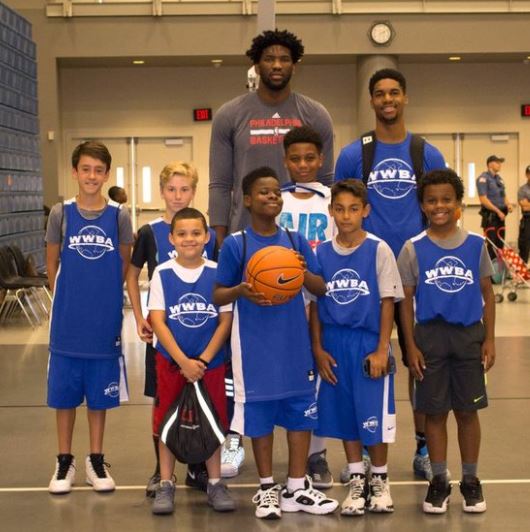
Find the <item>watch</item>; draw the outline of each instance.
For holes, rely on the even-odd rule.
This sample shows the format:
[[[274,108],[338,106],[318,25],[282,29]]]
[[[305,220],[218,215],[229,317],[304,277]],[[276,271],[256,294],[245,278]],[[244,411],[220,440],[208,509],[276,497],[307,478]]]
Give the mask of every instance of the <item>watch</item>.
[[[390,23],[385,21],[374,22],[369,31],[369,37],[373,43],[378,46],[384,46],[389,44],[393,38],[395,34],[394,30]]]

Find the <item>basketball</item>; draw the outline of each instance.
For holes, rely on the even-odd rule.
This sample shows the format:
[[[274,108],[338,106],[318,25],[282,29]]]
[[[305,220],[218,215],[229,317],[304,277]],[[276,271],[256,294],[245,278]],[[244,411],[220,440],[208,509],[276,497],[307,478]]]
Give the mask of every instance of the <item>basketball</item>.
[[[274,305],[286,303],[299,293],[304,281],[304,270],[293,250],[280,246],[269,246],[255,252],[248,262],[246,272],[247,281],[256,292],[261,292]]]

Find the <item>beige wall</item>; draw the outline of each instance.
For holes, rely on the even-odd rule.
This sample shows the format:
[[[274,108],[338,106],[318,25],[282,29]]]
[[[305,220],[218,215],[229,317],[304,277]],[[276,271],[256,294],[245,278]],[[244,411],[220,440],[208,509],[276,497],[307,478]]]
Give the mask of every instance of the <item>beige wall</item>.
[[[190,110],[198,105],[216,108],[223,102],[243,91],[246,67],[222,67],[219,71],[209,67],[125,68],[62,68],[58,73],[57,58],[160,56],[241,58],[255,33],[256,17],[144,17],[48,19],[41,0],[6,0],[9,4],[32,22],[34,38],[38,46],[40,111],[45,199],[49,203],[58,198],[60,177],[65,173],[64,132],[102,126],[135,134],[169,134],[185,130],[195,137],[195,158],[203,176],[207,175],[209,125],[191,123]],[[298,69],[295,82],[296,88],[326,104],[335,122],[337,150],[356,135],[356,55],[383,53],[405,58],[409,54],[482,54],[490,63],[456,64],[403,61],[401,68],[408,78],[411,103],[408,112],[408,128],[424,132],[513,132],[519,135],[519,167],[520,173],[530,159],[530,121],[519,118],[519,104],[530,101],[530,65],[522,64],[522,58],[530,53],[528,46],[529,13],[514,14],[424,15],[278,16],[278,27],[287,27],[304,39],[308,60],[326,65],[305,64]],[[368,40],[367,31],[373,19],[390,19],[396,31],[396,36],[389,48],[377,49]],[[502,54],[520,55],[519,63],[496,62]],[[329,60],[339,56],[351,64],[329,65]],[[204,176],[198,203],[206,203]],[[47,131],[54,131],[56,140],[47,141]]]
[[[105,131],[116,134],[131,136],[176,136],[185,135],[194,137],[194,158],[201,176],[196,204],[200,209],[207,206],[207,191],[210,124],[192,122],[192,109],[198,107],[212,107],[214,113],[223,102],[245,91],[246,67],[201,68],[197,67],[167,68],[137,68],[63,68],[60,75],[61,109],[61,123],[65,136]],[[337,145],[343,145],[352,138],[355,119],[354,68],[347,66],[305,66],[299,68],[295,75],[295,89],[302,86],[304,93],[320,101],[328,108],[334,119]],[[168,161],[159,161],[161,167]],[[62,173],[69,171],[64,167]]]

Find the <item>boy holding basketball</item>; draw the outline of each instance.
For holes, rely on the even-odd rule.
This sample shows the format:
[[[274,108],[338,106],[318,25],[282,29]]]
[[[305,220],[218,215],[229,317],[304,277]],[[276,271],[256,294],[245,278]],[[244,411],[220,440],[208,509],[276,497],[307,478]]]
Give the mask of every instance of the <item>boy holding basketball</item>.
[[[228,337],[232,320],[231,305],[220,307],[213,304],[212,299],[216,273],[216,263],[203,258],[203,251],[210,237],[204,216],[195,209],[187,207],[178,211],[173,217],[169,239],[176,252],[176,257],[164,262],[155,269],[152,280],[149,301],[150,316],[157,339],[156,368],[157,381],[156,400],[153,419],[153,433],[158,435],[159,427],[172,403],[178,398],[186,383],[202,379],[222,424],[226,428],[228,424],[224,386],[226,341]],[[172,479],[175,462],[175,457],[163,442],[159,440],[160,468],[160,483],[156,490],[152,510],[153,514],[171,514],[174,510],[175,485]],[[220,446],[206,462],[209,477],[207,489],[208,504],[218,511],[231,511],[235,509],[235,504],[227,488],[220,480]]]
[[[234,303],[234,318],[231,340],[236,408],[231,426],[234,430],[251,438],[261,485],[253,499],[256,518],[279,519],[282,511],[289,512],[305,511],[314,514],[326,514],[335,510],[338,503],[313,488],[310,478],[304,476],[311,432],[316,426],[318,416],[315,401],[315,378],[303,298],[300,292],[285,304],[273,306],[263,293],[256,292],[245,279],[245,270],[248,261],[256,252],[269,246],[281,246],[296,250],[302,267],[309,267],[304,276],[304,286],[311,292],[321,296],[325,291],[323,280],[319,275],[315,257],[306,239],[298,233],[291,233],[277,226],[275,220],[281,211],[282,203],[280,184],[274,170],[263,166],[247,174],[242,182],[244,204],[250,213],[251,223],[245,230],[230,235],[224,242],[220,255],[214,301],[218,304]],[[289,451],[289,468],[287,484],[284,488],[274,482],[272,471],[273,432],[276,425],[286,428]],[[277,282],[286,282],[281,274]]]
[[[284,163],[292,182],[282,186],[282,195],[283,205],[281,214],[277,218],[277,223],[282,227],[299,232],[306,237],[313,250],[321,243],[331,238],[333,234],[333,222],[328,210],[330,198],[330,188],[317,181],[317,176],[323,164],[323,142],[318,132],[308,126],[304,125],[290,130],[285,136],[283,142],[285,152]],[[333,484],[333,477],[330,471],[326,457],[326,444],[325,439],[312,435],[307,466],[307,472],[313,481],[313,485],[318,488],[330,488]]]
[[[426,414],[426,436],[433,474],[423,506],[424,512],[439,514],[446,512],[451,490],[447,473],[447,418],[450,411],[454,412],[458,428],[458,438],[462,462],[462,479],[460,483],[464,512],[480,513],[486,510],[481,484],[477,476],[477,464],[481,437],[478,410],[487,406],[485,374],[495,363],[494,329],[495,306],[491,280],[493,269],[482,236],[462,230],[457,224],[464,194],[463,182],[451,169],[430,171],[419,183],[418,194],[421,208],[429,223],[429,228],[406,243],[397,259],[405,291],[405,298],[400,309],[407,348],[409,369],[416,381],[415,397],[417,410]]]
[[[388,444],[394,441],[396,428],[394,400],[393,365],[390,342],[395,301],[404,297],[395,259],[389,245],[362,229],[362,223],[370,209],[364,184],[358,180],[343,180],[332,185],[329,210],[338,231],[335,237],[318,246],[316,253],[328,291],[311,305],[310,317],[313,351],[322,380],[318,393],[319,426],[315,433],[320,436],[342,439],[347,458],[350,477],[348,495],[342,504],[342,515],[363,515],[366,505],[371,512],[393,512],[394,508],[389,488],[387,458]],[[362,456],[362,445],[367,446],[371,461],[371,480],[367,482]]]
[[[171,221],[176,213],[190,205],[195,195],[198,182],[198,174],[196,169],[190,162],[174,161],[163,167],[159,179],[160,193],[165,205],[165,211],[163,215],[142,226],[139,230],[133,249],[130,266],[127,276],[127,287],[139,336],[142,341],[146,342],[144,396],[156,398],[156,380],[155,359],[156,351],[152,344],[152,329],[148,320],[143,316],[140,297],[139,275],[147,262],[148,279],[151,280],[155,267],[169,259],[174,258],[177,252],[169,240]],[[207,476],[204,465],[190,466],[185,483],[205,491],[207,486]],[[160,478],[160,469],[158,451],[158,435],[152,434],[156,459],[155,471],[148,482],[145,494],[149,497],[154,497]],[[208,259],[216,260],[216,245],[215,232],[209,228],[210,239],[205,246],[205,254]]]

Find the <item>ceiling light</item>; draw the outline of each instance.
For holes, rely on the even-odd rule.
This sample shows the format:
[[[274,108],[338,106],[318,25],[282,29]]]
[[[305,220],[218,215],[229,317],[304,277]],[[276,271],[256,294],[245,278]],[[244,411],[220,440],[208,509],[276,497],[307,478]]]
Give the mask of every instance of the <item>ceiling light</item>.
[[[450,56],[448,59],[451,61],[460,61],[461,59],[461,57],[459,56]]]
[[[143,60],[133,60],[132,63],[136,65],[141,65],[145,64],[145,61]]]

